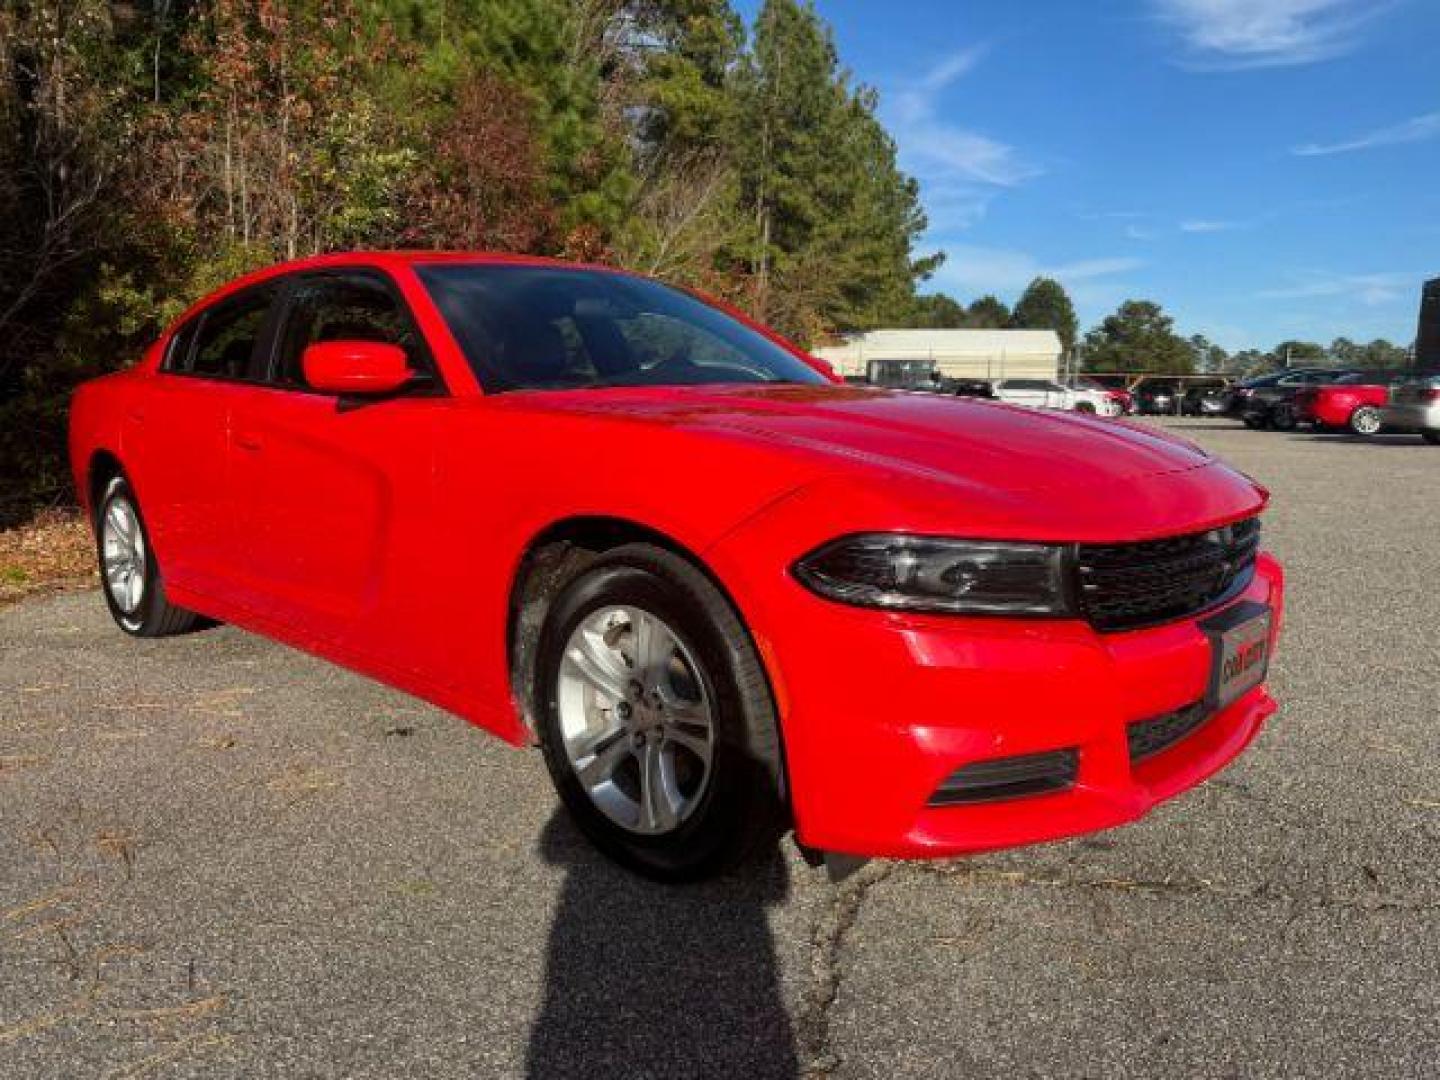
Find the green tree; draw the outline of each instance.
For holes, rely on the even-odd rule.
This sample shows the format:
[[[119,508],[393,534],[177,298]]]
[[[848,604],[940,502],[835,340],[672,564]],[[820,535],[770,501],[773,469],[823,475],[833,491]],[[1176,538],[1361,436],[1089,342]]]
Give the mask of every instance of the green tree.
[[[1384,339],[1376,339],[1365,345],[1361,351],[1359,366],[1371,369],[1400,369],[1409,366],[1412,361],[1410,349],[1394,344]]]
[[[931,329],[945,329],[962,328],[966,326],[966,311],[963,305],[948,295],[943,293],[916,295],[912,313],[908,321],[912,327]]]
[[[995,329],[1004,328],[1011,323],[1011,314],[1009,308],[995,296],[987,294],[974,301],[967,311],[965,323],[966,327],[978,329]]]
[[[911,248],[926,226],[915,182],[897,169],[895,144],[875,117],[877,98],[868,88],[853,89],[840,67],[831,35],[810,6],[791,0],[767,0],[757,18],[752,49],[737,80],[738,110],[735,143],[740,196],[754,223],[747,265],[753,277],[752,311],[806,341],[826,329],[862,329],[904,317],[912,302],[915,281],[932,271],[938,260],[913,260]]]
[[[1195,368],[1198,372],[1210,374],[1221,374],[1229,372],[1231,359],[1226,350],[1217,344],[1211,342],[1202,334],[1194,334],[1187,340],[1193,354]]]
[[[1319,367],[1328,366],[1330,358],[1325,347],[1317,343],[1291,339],[1277,344],[1270,352],[1274,368],[1297,367]]]
[[[1084,362],[1087,370],[1098,372],[1140,372],[1160,374],[1191,374],[1194,369],[1194,355],[1189,343],[1174,332],[1172,319],[1164,313],[1160,305],[1150,301],[1128,300],[1087,335]]]
[[[1048,277],[1036,277],[1028,286],[1015,306],[1009,321],[1009,327],[1021,329],[1050,329],[1057,333],[1065,350],[1072,348],[1078,335],[1078,322],[1073,303],[1060,283]]]

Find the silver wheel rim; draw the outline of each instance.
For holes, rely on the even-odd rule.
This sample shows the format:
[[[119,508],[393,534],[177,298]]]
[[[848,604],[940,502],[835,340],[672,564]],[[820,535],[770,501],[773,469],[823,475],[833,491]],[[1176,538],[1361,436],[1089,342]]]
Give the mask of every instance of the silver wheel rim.
[[[711,703],[700,668],[689,649],[661,618],[633,606],[608,606],[591,613],[572,631],[562,656],[557,689],[558,716],[566,755],[577,779],[597,808],[611,821],[632,832],[649,835],[668,833],[685,821],[704,797],[711,779],[715,733]]]
[[[138,517],[132,504],[122,496],[117,496],[107,503],[102,524],[103,567],[107,591],[118,608],[126,615],[133,615],[142,603],[146,589],[145,572],[145,543]]]
[[[1371,410],[1363,409],[1354,418],[1353,423],[1356,431],[1361,434],[1368,435],[1374,434],[1380,429],[1380,422],[1378,414]]]

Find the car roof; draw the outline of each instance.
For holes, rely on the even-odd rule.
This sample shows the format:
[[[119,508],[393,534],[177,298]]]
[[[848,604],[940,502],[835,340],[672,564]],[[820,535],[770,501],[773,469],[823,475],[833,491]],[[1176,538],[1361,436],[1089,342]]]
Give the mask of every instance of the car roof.
[[[170,323],[165,332],[169,333],[201,309],[240,290],[288,275],[308,271],[357,267],[387,269],[428,264],[444,264],[505,265],[558,268],[593,271],[631,277],[642,276],[623,268],[600,264],[494,251],[417,250],[358,250],[315,255],[271,264],[234,279],[196,299],[184,312]]]

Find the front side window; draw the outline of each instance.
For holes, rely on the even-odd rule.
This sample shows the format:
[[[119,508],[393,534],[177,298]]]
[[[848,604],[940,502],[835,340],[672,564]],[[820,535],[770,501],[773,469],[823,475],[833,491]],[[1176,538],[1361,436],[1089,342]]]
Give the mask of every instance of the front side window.
[[[465,264],[418,266],[417,272],[437,304],[483,388],[490,393],[522,390],[735,383],[826,383],[815,369],[755,330],[679,290],[628,275],[562,267]]]
[[[189,326],[179,334],[179,349],[188,346],[186,356],[173,355],[171,369],[214,378],[243,379],[249,376],[252,357],[261,338],[276,290],[272,284],[251,289],[219,302],[198,316],[193,343],[189,342]]]
[[[427,374],[431,369],[423,341],[407,310],[381,279],[373,273],[349,272],[315,275],[298,279],[290,296],[272,381],[282,386],[305,387],[302,359],[305,350],[310,344],[338,341],[366,341],[397,345],[406,351],[412,369]]]

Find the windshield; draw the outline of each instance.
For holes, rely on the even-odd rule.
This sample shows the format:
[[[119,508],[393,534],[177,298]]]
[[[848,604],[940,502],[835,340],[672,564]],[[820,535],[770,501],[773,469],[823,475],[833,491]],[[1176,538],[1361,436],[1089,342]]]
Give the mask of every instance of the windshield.
[[[486,393],[520,390],[737,383],[826,383],[819,372],[765,336],[683,292],[646,279],[598,271],[560,267],[489,264],[435,264],[416,267]]]

